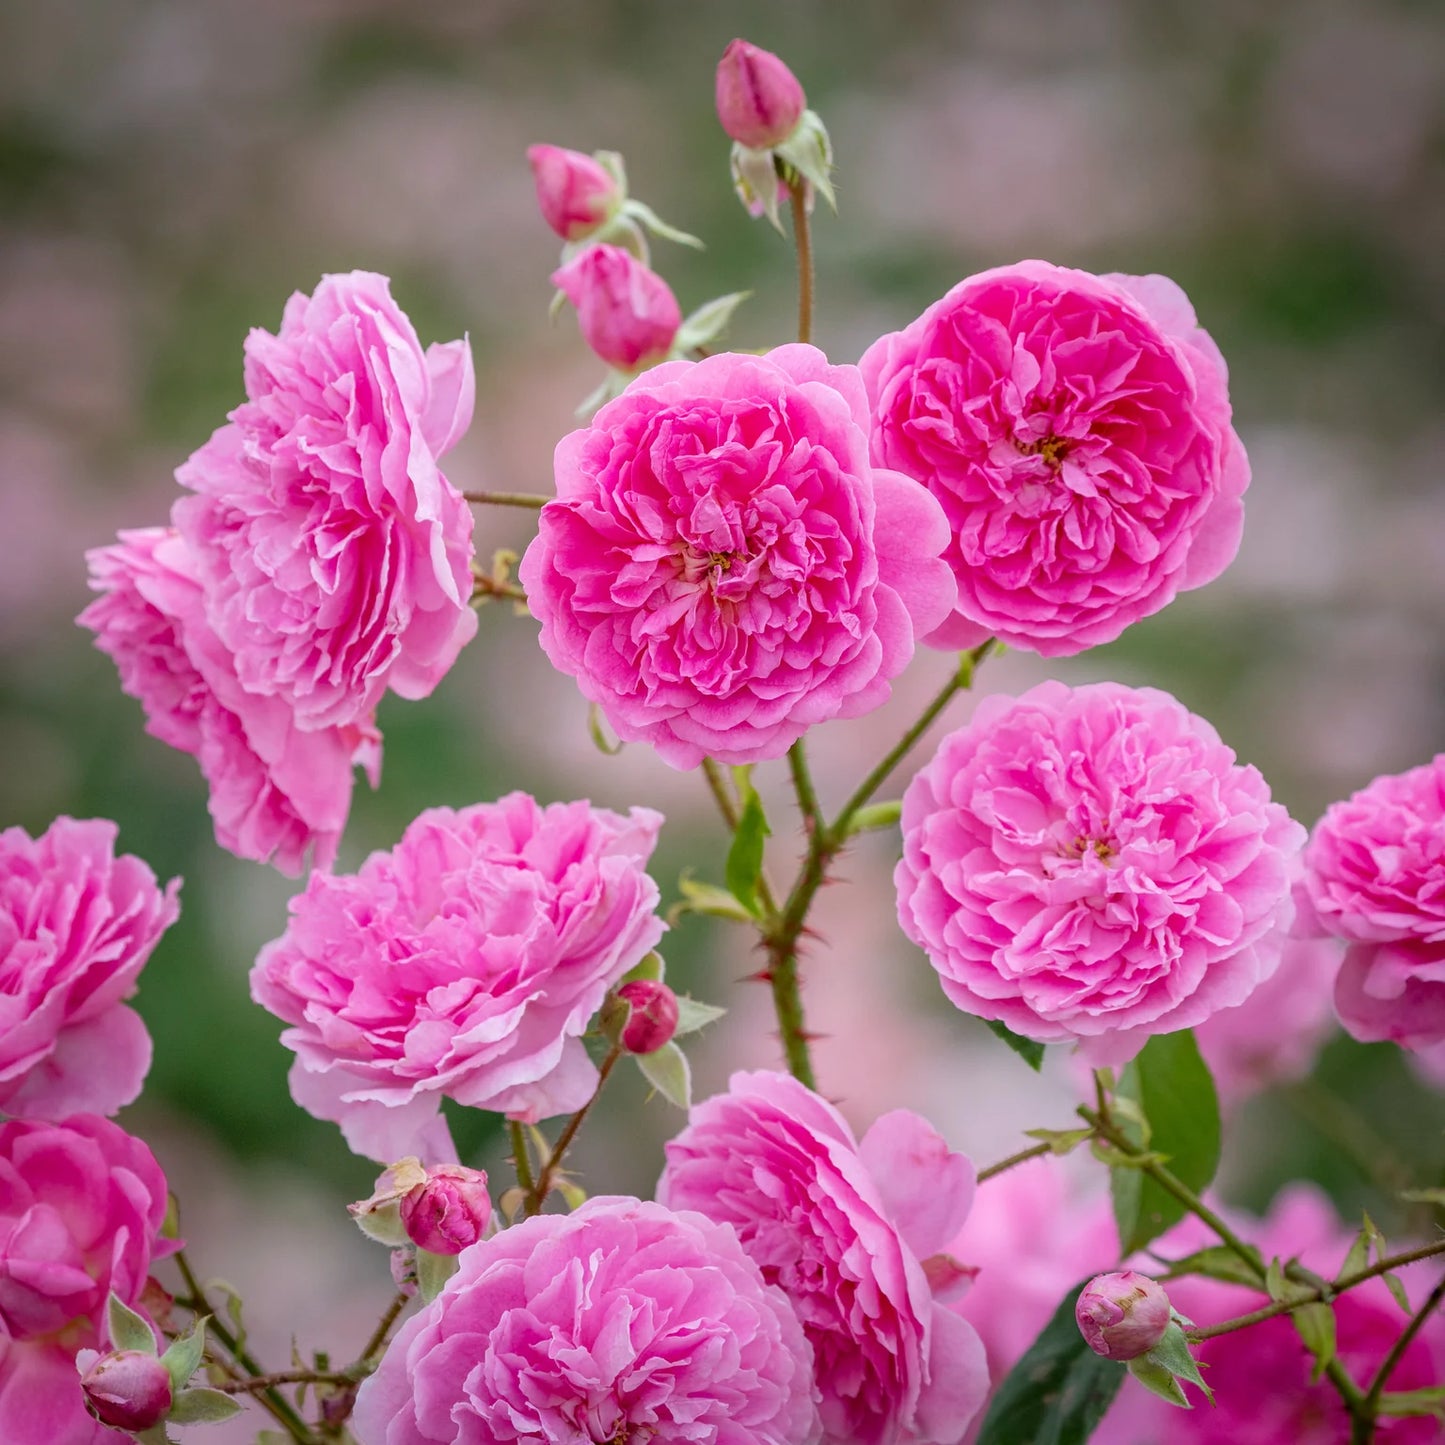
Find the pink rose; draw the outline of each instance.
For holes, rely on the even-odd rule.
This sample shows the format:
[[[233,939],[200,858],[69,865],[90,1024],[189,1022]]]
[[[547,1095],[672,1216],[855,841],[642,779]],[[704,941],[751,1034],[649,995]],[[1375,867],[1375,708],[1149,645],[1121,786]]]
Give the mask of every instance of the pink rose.
[[[432,1163],[455,1158],[440,1106],[441,1097],[529,1121],[577,1110],[592,1097],[598,1075],[580,1039],[611,987],[655,946],[665,928],[654,912],[660,893],[644,869],[663,819],[650,809],[632,809],[628,818],[578,801],[542,807],[520,791],[491,804],[427,810],[413,821],[394,850],[373,852],[356,875],[312,874],[305,891],[291,901],[287,932],[262,950],[250,977],[255,1000],[289,1025],[281,1041],[298,1055],[289,1077],[294,1100],[314,1116],[339,1122],[352,1150],[385,1163],[413,1153]]]
[[[139,973],[162,935],[179,915],[177,878],[162,892],[151,869],[136,856],[114,854],[118,826],[107,820],[79,821],[61,816],[36,840],[18,827],[0,832],[0,970],[7,984],[0,996],[0,1111],[32,1118],[59,1119],[78,1112],[113,1114],[138,1096],[151,1062],[151,1040],[143,1022],[123,1001],[134,994]]]
[[[408,1238],[419,1248],[435,1254],[456,1255],[482,1237],[491,1223],[492,1211],[486,1172],[455,1164],[442,1164],[425,1171],[425,1178],[406,1192],[399,1201],[399,1218]]]
[[[922,482],[944,506],[954,538],[949,555],[958,583],[957,612],[927,641],[938,646],[971,647],[991,635],[1049,656],[1071,655],[1119,636],[1127,626],[1219,575],[1238,551],[1250,468],[1232,427],[1224,361],[1178,286],[1161,276],[1092,275],[1035,260],[968,277],[909,326],[876,341],[860,361],[874,415],[873,459]]]
[[[173,1389],[169,1370],[158,1356],[135,1350],[120,1350],[101,1354],[93,1350],[78,1351],[76,1364],[81,1373],[80,1385],[91,1413],[100,1422],[117,1430],[136,1432],[149,1429],[162,1421],[173,1407]]]
[[[588,346],[610,366],[624,373],[643,369],[667,356],[683,319],[673,292],[662,278],[620,246],[602,244],[589,246],[550,277],[577,310],[579,326]]]
[[[12,1119],[0,1125],[0,1437],[9,1445],[104,1445],[116,1437],[87,1414],[75,1365],[76,1350],[103,1344],[104,1310],[111,1290],[136,1309],[152,1260],[173,1252],[175,1245],[158,1237],[167,1209],[167,1182],[148,1147],[113,1124],[92,1115],[77,1115],[59,1126]]]
[[[733,1074],[728,1092],[694,1106],[686,1129],[666,1146],[667,1165],[658,1186],[659,1199],[675,1209],[693,1209],[733,1228],[769,1283],[779,1285],[793,1303],[814,1353],[827,1445],[955,1445],[983,1401],[988,1381],[983,1349],[973,1328],[935,1299],[929,1275],[952,1262],[934,1259],[961,1225],[973,1195],[974,1169],[964,1156],[952,1152],[926,1121],[904,1109],[882,1116],[859,1144],[837,1111],[788,1075],[764,1072]]]
[[[768,150],[787,139],[797,127],[807,105],[803,88],[784,61],[773,53],[739,38],[730,42],[717,66],[715,81],[715,102],[720,123],[729,137],[745,147]]]
[[[763,358],[723,353],[698,363],[674,362],[651,370],[557,447],[557,499],[547,504],[520,571],[548,658],[603,710],[620,738],[649,742],[676,768],[694,767],[708,754],[737,765],[779,757],[815,722],[859,715],[881,704],[913,652],[914,635],[937,626],[952,605],[953,579],[938,555],[948,540],[942,512],[919,486],[868,463],[866,400],[856,368],[830,366],[814,347],[786,345]]]
[[[1151,1035],[1186,1028],[1244,1000],[1277,967],[1291,913],[1290,862],[1305,838],[1253,767],[1241,767],[1210,725],[1163,692],[1105,683],[1073,689],[1051,680],[1018,697],[985,697],[970,723],[947,737],[904,794],[903,857],[895,873],[902,930],[928,953],[949,998],[962,1009],[1043,1042],[1081,1039],[1092,1063],[1118,1063],[1133,1057]]]
[[[551,145],[538,144],[528,148],[527,157],[532,170],[539,209],[548,226],[566,242],[578,241],[599,230],[611,217],[624,199],[617,181],[600,163],[588,155]]]
[[[473,401],[472,362],[465,340],[422,350],[411,324],[391,299],[387,278],[366,272],[324,277],[314,296],[292,295],[277,337],[256,328],[245,342],[247,402],[177,472],[177,481],[196,494],[176,501],[172,519],[191,549],[209,627],[234,660],[237,681],[248,694],[285,701],[301,731],[367,724],[385,690],[417,699],[431,693],[476,629],[476,616],[469,604],[472,519],[468,505],[436,466],[469,424]]]
[[[169,528],[121,532],[118,544],[88,552],[92,588],[104,594],[76,619],[96,633],[96,646],[115,660],[124,692],[140,700],[147,716],[147,731],[169,745],[196,756],[210,787],[210,808],[218,843],[239,856],[269,862],[293,876],[301,872],[309,848],[318,868],[331,864],[350,808],[353,762],[364,765],[375,786],[380,768],[380,737],[371,722],[302,732],[285,700],[248,693],[238,679],[235,660],[209,626],[194,557],[185,542]]]
[[[433,1302],[407,1321],[358,1395],[353,1424],[360,1445],[420,1445],[523,1440],[569,1445],[579,1441],[715,1442],[719,1445],[815,1445],[820,1435],[808,1344],[783,1293],[768,1286],[731,1231],[700,1216],[626,1198],[599,1197],[572,1213],[529,1218],[461,1254],[458,1270]]]
[[[1425,1049],[1445,1042],[1445,753],[1401,775],[1383,775],[1345,801],[1331,805],[1314,830],[1305,853],[1306,884],[1320,928],[1348,942],[1335,990],[1335,1004],[1346,1030],[1365,1041],[1390,1039],[1409,1049]]]
[[[1102,1357],[1114,1360],[1131,1360],[1148,1353],[1161,1341],[1171,1322],[1171,1304],[1167,1291],[1154,1279],[1131,1270],[1098,1275],[1087,1283],[1076,1301],[1076,1322],[1090,1349]]]

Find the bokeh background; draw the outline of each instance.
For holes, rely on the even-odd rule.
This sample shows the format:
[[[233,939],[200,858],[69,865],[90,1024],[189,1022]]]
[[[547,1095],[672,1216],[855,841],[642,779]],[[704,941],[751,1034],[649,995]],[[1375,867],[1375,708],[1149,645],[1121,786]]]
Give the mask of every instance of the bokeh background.
[[[117,818],[123,847],[184,882],[182,918],[153,957],[138,1002],[157,1042],[151,1085],[122,1121],[151,1140],[178,1189],[199,1267],[236,1282],[264,1347],[283,1357],[289,1335],[349,1359],[390,1294],[384,1256],[351,1236],[341,1205],[368,1192],[374,1170],[289,1104],[276,1024],[249,1003],[245,975],[259,945],[281,931],[292,883],[215,847],[195,764],[143,735],[141,713],[71,619],[86,603],[84,549],[167,516],[175,468],[240,399],[240,345],[249,326],[276,327],[287,294],[352,266],[386,271],[426,342],[469,333],[478,368],[478,417],[447,471],[463,487],[547,491],[552,447],[599,376],[570,319],[545,321],[556,243],[535,213],[524,148],[533,141],[625,152],[634,193],[709,244],[705,256],[658,243],[653,256],[687,310],[714,294],[751,287],[732,344],[760,348],[788,338],[795,314],[791,250],[733,200],[711,99],[713,64],[734,33],[784,54],[833,132],[841,216],[818,216],[819,343],[846,362],[972,271],[1031,255],[1097,270],[1164,271],[1184,285],[1230,362],[1237,421],[1255,467],[1245,544],[1232,570],[1106,648],[1060,665],[1016,653],[985,667],[981,688],[1018,691],[1046,675],[1159,684],[1211,719],[1303,822],[1377,774],[1424,762],[1445,744],[1445,31],[1438,5],[1384,0],[1113,0],[687,5],[621,0],[15,0],[0,7],[0,822],[42,831],[57,813]],[[725,844],[698,778],[672,773],[641,748],[600,757],[572,683],[547,671],[530,620],[491,606],[476,641],[431,701],[384,704],[385,776],[377,794],[360,787],[340,867],[390,844],[422,806],[489,799],[512,787],[668,813],[656,872],[669,898],[684,865],[719,878]],[[953,1016],[891,916],[892,840],[872,839],[840,870],[850,886],[827,889],[806,984],[822,1083],[858,1125],[899,1104],[921,1109],[982,1163],[1020,1146],[1019,1128],[1068,1121],[1068,1065],[1035,1079],[976,1023]],[[1223,1188],[1233,1202],[1261,1208],[1286,1177],[1318,1178],[1348,1211],[1365,1202],[1387,1228],[1410,1224],[1374,1178],[1391,1158],[1419,1185],[1442,1181],[1445,1104],[1392,1050],[1334,1041],[1311,1082],[1252,1101],[1234,1121]],[[692,1049],[700,1091],[722,1087],[730,1067],[778,1060],[745,937],[683,922],[664,947],[675,978],[733,1013]],[[647,1192],[677,1116],[625,1079],[577,1155],[592,1190]],[[835,803],[933,691],[947,660],[922,658],[883,713],[821,730],[815,745],[825,796]],[[477,550],[526,545],[528,516],[480,515]],[[799,837],[771,769],[776,869],[785,870]],[[502,1168],[493,1125],[479,1117],[457,1125],[472,1158]]]

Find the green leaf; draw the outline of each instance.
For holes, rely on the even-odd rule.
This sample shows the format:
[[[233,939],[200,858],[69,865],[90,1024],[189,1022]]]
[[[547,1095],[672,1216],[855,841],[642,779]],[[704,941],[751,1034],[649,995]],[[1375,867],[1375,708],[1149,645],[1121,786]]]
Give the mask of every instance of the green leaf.
[[[671,1041],[651,1053],[633,1056],[643,1075],[654,1088],[676,1106],[685,1110],[690,1108],[691,1096],[690,1069],[686,1058],[676,1043]]]
[[[1393,1298],[1402,1311],[1408,1316],[1413,1315],[1406,1291],[1403,1285],[1396,1274],[1387,1272],[1382,1277]]]
[[[1362,1228],[1353,1241],[1341,1266],[1337,1277],[1342,1279],[1364,1270],[1369,1264],[1369,1250],[1370,1238],[1368,1230]]]
[[[764,853],[764,840],[770,833],[760,798],[749,783],[745,788],[743,808],[725,864],[725,879],[728,889],[753,917],[761,915],[757,892],[761,875]]]
[[[1336,1354],[1336,1318],[1331,1305],[1319,1301],[1303,1305],[1292,1312],[1292,1319],[1301,1338],[1316,1359],[1311,1378],[1312,1383],[1318,1383]]]
[[[689,997],[677,995],[678,1019],[674,1032],[675,1036],[694,1033],[725,1015],[726,1009],[700,1002]]]
[[[448,1280],[458,1270],[459,1256],[437,1254],[418,1248],[416,1256],[418,1291],[424,1301],[429,1303],[436,1298]]]
[[[1177,1322],[1171,1322],[1160,1340],[1145,1356],[1148,1361],[1165,1369],[1176,1379],[1183,1379],[1197,1386],[1212,1403],[1213,1399],[1212,1392],[1201,1376],[1183,1331]]]
[[[622,208],[624,215],[638,221],[652,233],[662,238],[700,250],[707,249],[701,240],[662,221],[652,209],[643,202],[629,198]]]
[[[1067,1130],[1056,1130],[1044,1128],[1025,1130],[1025,1136],[1049,1144],[1052,1156],[1065,1156],[1091,1137],[1093,1131],[1092,1126]]]
[[[183,1391],[176,1397],[168,1418],[169,1422],[178,1425],[204,1423],[219,1423],[230,1419],[241,1412],[242,1406],[232,1395],[208,1388],[197,1388]]]
[[[207,1317],[202,1317],[195,1322],[186,1334],[176,1339],[161,1356],[161,1362],[165,1365],[171,1380],[173,1394],[182,1390],[200,1366],[204,1355]]]
[[[1106,1413],[1124,1379],[1124,1366],[1096,1355],[1082,1338],[1075,1317],[1076,1301],[1087,1280],[1070,1291],[1036,1340],[996,1389],[975,1445],[1083,1445]]]
[[[1168,1279],[1189,1275],[1200,1275],[1220,1281],[1245,1285],[1257,1289],[1265,1267],[1261,1258],[1256,1254],[1253,1268],[1227,1246],[1211,1246],[1175,1261],[1164,1261],[1169,1265]]]
[[[1400,1193],[1400,1198],[1404,1201],[1412,1203],[1426,1203],[1445,1208],[1445,1188],[1422,1188],[1405,1190]]]
[[[752,922],[755,918],[730,891],[716,885],[698,881],[685,873],[679,880],[679,889],[683,897],[669,909],[668,922],[675,923],[684,913],[696,913],[727,918],[735,921]]]
[[[858,809],[849,820],[846,832],[849,837],[867,831],[887,829],[895,826],[900,822],[902,803],[900,798],[871,804]]]
[[[1040,1070],[1044,1056],[1045,1044],[1017,1035],[999,1020],[984,1020],[988,1028],[1011,1048],[1036,1072]]]
[[[1214,1083],[1189,1030],[1153,1037],[1118,1079],[1116,1094],[1121,1101],[1133,1101],[1149,1125],[1148,1144],[1168,1157],[1170,1171],[1197,1194],[1212,1182],[1220,1156],[1220,1120]],[[1138,1169],[1115,1168],[1111,1172],[1111,1190],[1123,1256],[1136,1252],[1185,1216],[1186,1207]],[[1123,1125],[1126,1134],[1142,1147],[1137,1125]]]
[[[112,1291],[109,1297],[107,1312],[108,1331],[112,1348],[116,1350],[132,1350],[155,1356],[158,1352],[155,1336],[151,1326],[145,1318],[130,1308]]]

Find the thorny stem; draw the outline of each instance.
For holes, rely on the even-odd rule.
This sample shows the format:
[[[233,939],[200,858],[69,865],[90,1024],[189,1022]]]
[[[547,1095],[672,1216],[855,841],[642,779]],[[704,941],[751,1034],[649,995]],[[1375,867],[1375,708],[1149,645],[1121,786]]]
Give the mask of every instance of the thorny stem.
[[[333,1384],[344,1385],[357,1383],[349,1373],[298,1369],[230,1381],[213,1387],[223,1393],[232,1395],[257,1392],[288,1384]]]
[[[563,1157],[575,1138],[584,1120],[600,1095],[613,1068],[624,1051],[620,1042],[613,1045],[598,1067],[598,1081],[592,1097],[570,1118],[539,1171],[535,1184],[528,1194],[525,1204],[526,1213],[529,1217],[539,1214],[551,1190],[552,1182]]]
[[[541,509],[551,498],[536,494],[512,492],[469,491],[463,493],[464,500],[474,505],[500,505],[531,509]]]
[[[798,266],[799,298],[798,342],[811,343],[814,297],[814,279],[809,218],[806,204],[805,185],[799,177],[788,186]]]
[[[980,1184],[1034,1158],[1039,1157],[1050,1152],[1054,1146],[1048,1142],[1041,1142],[1028,1148],[1019,1151],[979,1171],[975,1181]]]
[[[1364,1403],[1372,1414],[1378,1413],[1381,1396],[1390,1376],[1431,1313],[1437,1308],[1445,1297],[1445,1277],[1442,1277],[1430,1294],[1405,1327],[1378,1368],[1365,1393]]]
[[[822,824],[821,810],[810,772],[805,749],[805,740],[800,737],[788,751],[788,760],[794,788],[800,811],[809,830],[815,829]]]
[[[358,1358],[357,1365],[352,1369],[365,1368],[368,1373],[373,1366],[373,1362],[383,1351],[391,1328],[408,1303],[409,1295],[399,1290],[381,1317]]]
[[[531,1165],[531,1161],[523,1125],[518,1120],[512,1120],[508,1123],[513,1156],[513,1162],[518,1184],[524,1195],[530,1195],[534,1188],[534,1181]]]

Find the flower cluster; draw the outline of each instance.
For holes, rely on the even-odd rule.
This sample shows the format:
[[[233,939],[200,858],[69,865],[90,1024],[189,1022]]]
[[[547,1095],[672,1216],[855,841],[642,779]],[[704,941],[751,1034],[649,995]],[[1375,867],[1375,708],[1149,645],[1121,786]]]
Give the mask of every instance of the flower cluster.
[[[277,336],[256,329],[246,341],[246,402],[176,473],[187,493],[172,508],[172,527],[123,532],[118,544],[89,553],[93,588],[103,595],[79,617],[117,664],[124,690],[142,701],[151,734],[197,757],[210,789],[217,841],[235,853],[299,874],[310,848],[319,867],[331,863],[349,806],[353,764],[363,764],[375,784],[381,754],[374,709],[386,690],[414,699],[431,693],[477,625],[470,604],[471,515],[436,463],[468,426],[474,397],[470,352],[465,340],[423,349],[381,275],[357,272],[324,278],[313,296],[292,296]]]

